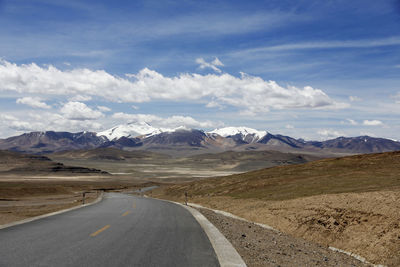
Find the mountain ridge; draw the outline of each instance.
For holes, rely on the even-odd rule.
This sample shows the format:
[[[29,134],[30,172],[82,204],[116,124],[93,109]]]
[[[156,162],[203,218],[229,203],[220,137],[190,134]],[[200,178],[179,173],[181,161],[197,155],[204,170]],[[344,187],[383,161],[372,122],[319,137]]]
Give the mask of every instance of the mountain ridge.
[[[147,123],[130,124],[120,125],[98,133],[85,131],[76,133],[48,131],[26,133],[0,140],[0,149],[27,153],[40,154],[52,153],[61,151],[103,148],[116,148],[126,150],[166,150],[173,151],[180,150],[184,154],[219,152],[232,150],[237,151],[259,150],[296,151],[331,152],[355,154],[360,153],[369,153],[393,151],[400,150],[400,142],[388,139],[367,136],[349,137],[340,137],[323,141],[307,141],[278,134],[272,134],[267,131],[260,131],[246,127],[226,127],[207,132],[200,130],[183,127],[173,128],[156,128]]]

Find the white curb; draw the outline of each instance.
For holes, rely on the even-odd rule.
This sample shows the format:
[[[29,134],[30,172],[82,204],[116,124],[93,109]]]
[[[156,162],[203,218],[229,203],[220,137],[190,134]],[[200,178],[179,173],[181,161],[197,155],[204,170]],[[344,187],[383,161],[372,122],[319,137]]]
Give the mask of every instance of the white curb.
[[[182,204],[178,202],[163,199],[155,198],[154,199],[163,201],[175,204],[183,207],[187,209],[198,222],[205,232],[209,238],[210,242],[213,247],[221,267],[247,267],[246,263],[243,260],[237,251],[221,232],[204,216],[200,212],[193,208]],[[144,197],[148,197],[146,194]]]
[[[191,213],[205,231],[214,249],[218,259],[221,267],[240,266],[245,267],[246,265],[241,257],[232,245],[220,231],[204,216],[200,212],[195,209],[188,206],[182,205],[184,207]]]

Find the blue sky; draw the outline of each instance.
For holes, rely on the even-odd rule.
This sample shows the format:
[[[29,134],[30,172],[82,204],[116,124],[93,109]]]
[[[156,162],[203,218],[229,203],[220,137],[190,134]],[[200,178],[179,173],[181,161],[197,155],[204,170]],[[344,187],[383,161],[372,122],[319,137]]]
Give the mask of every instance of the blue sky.
[[[310,1],[215,1],[38,1],[0,0],[0,127],[0,138],[35,130],[100,131],[121,123],[143,119],[159,127],[184,125],[207,130],[225,126],[245,126],[306,139],[325,139],[341,136],[372,135],[400,140],[400,1],[394,0]]]

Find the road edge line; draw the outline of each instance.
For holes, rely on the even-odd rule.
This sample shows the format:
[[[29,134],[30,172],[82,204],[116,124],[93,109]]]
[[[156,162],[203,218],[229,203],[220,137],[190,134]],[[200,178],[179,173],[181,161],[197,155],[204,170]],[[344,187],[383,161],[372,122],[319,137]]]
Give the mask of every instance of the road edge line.
[[[2,225],[0,225],[0,230],[11,227],[27,223],[41,219],[49,217],[67,212],[85,207],[87,207],[98,203],[103,200],[104,193],[102,192],[100,196],[94,201],[90,203],[83,205],[74,206],[74,207],[57,211],[50,213],[45,214],[29,218],[14,222]]]
[[[221,267],[236,266],[240,266],[244,267],[247,266],[240,255],[233,246],[221,232],[203,215],[197,210],[191,207],[180,204],[182,206],[187,209],[198,222],[203,229],[206,233],[213,247],[219,261]]]
[[[218,260],[221,267],[248,267],[244,261],[240,255],[229,241],[209,220],[197,210],[195,208],[173,201],[162,199],[156,198],[152,198],[154,199],[163,201],[175,204],[184,208],[189,211],[199,224],[205,232],[216,254]],[[146,194],[143,196],[149,198]]]

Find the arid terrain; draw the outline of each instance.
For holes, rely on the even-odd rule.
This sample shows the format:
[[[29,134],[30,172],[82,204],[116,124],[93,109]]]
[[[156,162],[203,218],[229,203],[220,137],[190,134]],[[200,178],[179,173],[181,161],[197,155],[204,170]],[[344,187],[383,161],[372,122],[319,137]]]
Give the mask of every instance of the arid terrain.
[[[154,185],[161,186],[146,194],[151,196],[183,202],[186,191],[189,197],[189,202],[197,203],[210,208],[227,211],[251,221],[267,224],[290,236],[310,241],[325,247],[331,246],[355,253],[374,263],[395,266],[400,265],[400,174],[398,170],[400,163],[400,152],[393,152],[317,160],[317,156],[285,153],[270,151],[244,152],[229,152],[199,155],[183,158],[175,158],[158,153],[142,151],[124,151],[113,149],[95,149],[97,150],[64,152],[53,154],[48,157],[27,155],[10,152],[2,152],[0,156],[0,224],[6,223],[82,204],[82,193],[86,191],[86,202],[94,200],[101,191],[118,191],[131,192],[137,189]],[[243,173],[243,171],[262,167],[268,168]],[[323,263],[317,256],[316,261]],[[206,178],[210,176],[220,176],[213,178]],[[236,173],[228,176],[220,175]]]
[[[153,184],[130,178],[124,177],[115,177],[106,172],[96,169],[70,166],[55,162],[44,156],[28,155],[5,151],[0,151],[0,224],[4,224],[23,219],[63,209],[82,204],[83,198],[83,192],[85,192],[85,203],[95,200],[101,191],[114,190],[126,190],[145,186]]]
[[[55,161],[64,163],[66,165],[100,169],[115,175],[135,178],[158,182],[178,182],[209,177],[224,176],[269,167],[282,165],[299,164],[322,158],[320,154],[285,153],[276,151],[252,151],[240,152],[230,151],[212,154],[212,153],[181,157],[173,157],[169,155],[147,151],[124,151],[119,149],[107,148],[102,149],[84,150],[61,152],[48,155],[48,157]]]
[[[400,193],[400,152],[383,153],[322,160],[299,165],[281,166],[240,174],[210,179],[156,189],[153,195],[183,202],[185,191],[190,196],[188,201],[212,208],[227,211],[252,221],[263,223],[289,234],[327,246],[332,246],[355,253],[374,263],[395,266],[400,265]]]

